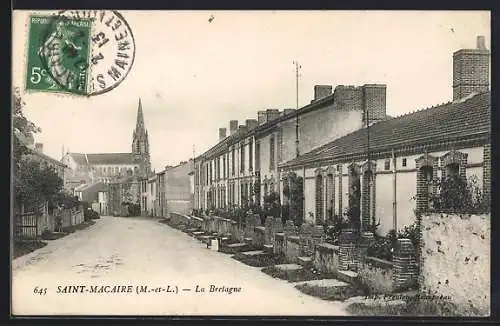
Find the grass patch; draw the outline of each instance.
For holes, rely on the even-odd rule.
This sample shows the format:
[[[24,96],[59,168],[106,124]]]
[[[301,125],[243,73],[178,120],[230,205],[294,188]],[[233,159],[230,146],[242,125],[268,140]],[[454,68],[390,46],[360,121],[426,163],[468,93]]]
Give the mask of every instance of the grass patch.
[[[13,257],[14,259],[27,254],[36,250],[42,248],[47,245],[47,243],[42,241],[31,241],[27,242],[18,242],[14,244],[13,251]]]

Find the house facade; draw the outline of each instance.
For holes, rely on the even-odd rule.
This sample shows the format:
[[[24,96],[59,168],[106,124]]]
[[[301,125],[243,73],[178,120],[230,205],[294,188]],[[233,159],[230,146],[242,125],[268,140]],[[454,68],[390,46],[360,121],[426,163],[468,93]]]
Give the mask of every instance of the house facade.
[[[193,208],[193,193],[191,189],[191,178],[193,167],[193,160],[179,162],[178,166],[168,167],[165,170],[165,215],[171,212],[175,212],[183,214],[187,214],[191,212]]]
[[[219,128],[219,143],[196,158],[195,171],[195,209],[223,208],[228,205],[247,206],[254,204],[262,205],[266,195],[280,192],[279,164],[285,162],[341,136],[360,128],[366,123],[367,116],[374,122],[387,119],[386,112],[386,86],[379,84],[367,84],[362,86],[337,86],[332,93],[332,86],[318,85],[314,87],[314,98],[310,104],[297,110],[287,109],[281,111],[273,109],[258,112],[258,119],[247,119],[244,125],[238,125],[238,121],[231,119],[228,137],[225,128]]]
[[[230,205],[245,206],[255,203],[262,205],[265,195],[275,192],[279,195],[281,205],[286,206],[297,199],[291,198],[291,180],[300,181],[300,194],[294,197],[301,198],[300,222],[322,223],[335,215],[341,215],[351,206],[353,195],[357,198],[362,226],[375,221],[383,232],[412,223],[416,212],[423,210],[429,203],[431,183],[448,173],[457,173],[465,178],[475,179],[488,197],[490,177],[490,138],[489,51],[484,47],[484,37],[478,37],[477,48],[457,50],[453,55],[453,102],[394,118],[386,116],[386,86],[381,84],[367,84],[360,86],[337,86],[332,93],[332,86],[315,85],[313,102],[297,110],[273,110],[259,111],[257,121],[250,119],[242,126],[235,120],[230,121],[230,132],[227,136],[225,127],[219,130],[219,142],[196,159],[194,175],[195,208],[206,210]]]
[[[435,182],[441,178],[454,175],[477,185],[489,202],[491,183],[491,108],[489,87],[483,72],[488,70],[488,51],[481,47],[481,38],[478,38],[478,49],[456,51],[453,56],[454,72],[454,98],[451,102],[376,123],[335,140],[300,157],[280,165],[282,185],[286,184],[290,177],[299,176],[304,180],[303,192],[304,202],[303,215],[308,222],[321,223],[330,218],[341,215],[354,203],[359,206],[361,227],[365,229],[376,223],[380,232],[385,233],[392,229],[399,229],[414,222],[416,214],[432,208],[431,198],[438,190]]]

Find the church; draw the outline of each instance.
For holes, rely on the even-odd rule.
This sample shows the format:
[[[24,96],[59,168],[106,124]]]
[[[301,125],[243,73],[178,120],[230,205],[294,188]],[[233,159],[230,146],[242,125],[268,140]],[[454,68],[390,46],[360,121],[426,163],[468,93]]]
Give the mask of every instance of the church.
[[[67,152],[63,155],[62,162],[68,167],[65,171],[65,188],[72,192],[78,187],[85,184],[92,184],[98,182],[109,183],[119,178],[131,175],[138,176],[148,176],[151,172],[150,156],[148,134],[145,126],[141,100],[139,99],[137,114],[136,124],[132,139],[131,148],[131,152],[127,153],[83,153]]]

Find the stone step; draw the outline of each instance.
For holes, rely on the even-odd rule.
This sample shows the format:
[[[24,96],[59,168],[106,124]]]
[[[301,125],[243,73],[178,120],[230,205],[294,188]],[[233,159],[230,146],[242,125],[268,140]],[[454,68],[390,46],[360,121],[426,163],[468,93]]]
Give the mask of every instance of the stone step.
[[[209,235],[198,235],[200,236],[196,236],[196,239],[200,241],[205,243],[212,240],[213,238],[214,240],[214,237]]]
[[[235,243],[231,244],[224,244],[221,249],[222,252],[227,253],[234,254],[243,251],[248,250],[248,245],[244,243]]]
[[[188,228],[186,231],[190,233],[196,232],[200,231],[200,228]]]
[[[342,301],[352,296],[354,292],[352,285],[342,281],[335,279],[319,279],[321,280],[316,280],[299,282],[295,283],[295,288],[303,293],[326,300],[338,300]]]
[[[251,266],[258,267],[262,267],[269,266],[273,264],[273,258],[272,254],[267,253],[262,250],[253,250],[249,251],[244,251],[234,254],[233,258],[246,264]]]
[[[272,254],[274,251],[274,246],[270,244],[265,244],[263,247],[263,251],[267,253]]]
[[[337,272],[337,277],[338,279],[350,284],[355,284],[356,281],[358,277],[358,273],[353,271],[346,270],[342,270]]]
[[[203,235],[206,233],[202,231],[195,231],[191,233],[193,236],[198,236]]]
[[[273,277],[285,280],[292,281],[298,281],[303,280],[302,274],[303,270],[303,267],[297,264],[279,264],[263,268],[261,271]]]
[[[297,263],[303,267],[306,268],[311,268],[312,266],[312,261],[313,261],[312,257],[304,256],[300,256],[298,257],[297,258]]]
[[[245,256],[251,257],[260,256],[262,255],[267,257],[268,253],[266,253],[262,250],[254,250],[250,251],[244,251],[240,252],[240,255]]]
[[[252,245],[252,238],[250,237],[245,237],[244,240],[245,243],[249,245]]]

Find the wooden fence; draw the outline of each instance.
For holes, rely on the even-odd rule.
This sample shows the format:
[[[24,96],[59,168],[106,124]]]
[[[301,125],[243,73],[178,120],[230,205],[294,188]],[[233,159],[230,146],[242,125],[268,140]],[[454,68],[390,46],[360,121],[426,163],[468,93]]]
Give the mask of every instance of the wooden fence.
[[[53,214],[49,214],[47,210],[42,210],[37,212],[33,212],[18,214],[14,215],[14,238],[15,242],[20,242],[34,240],[38,240],[44,232],[48,232],[61,231],[57,228],[66,228],[83,223],[84,219],[83,209],[81,205],[72,209],[67,209],[59,211],[54,210]]]

